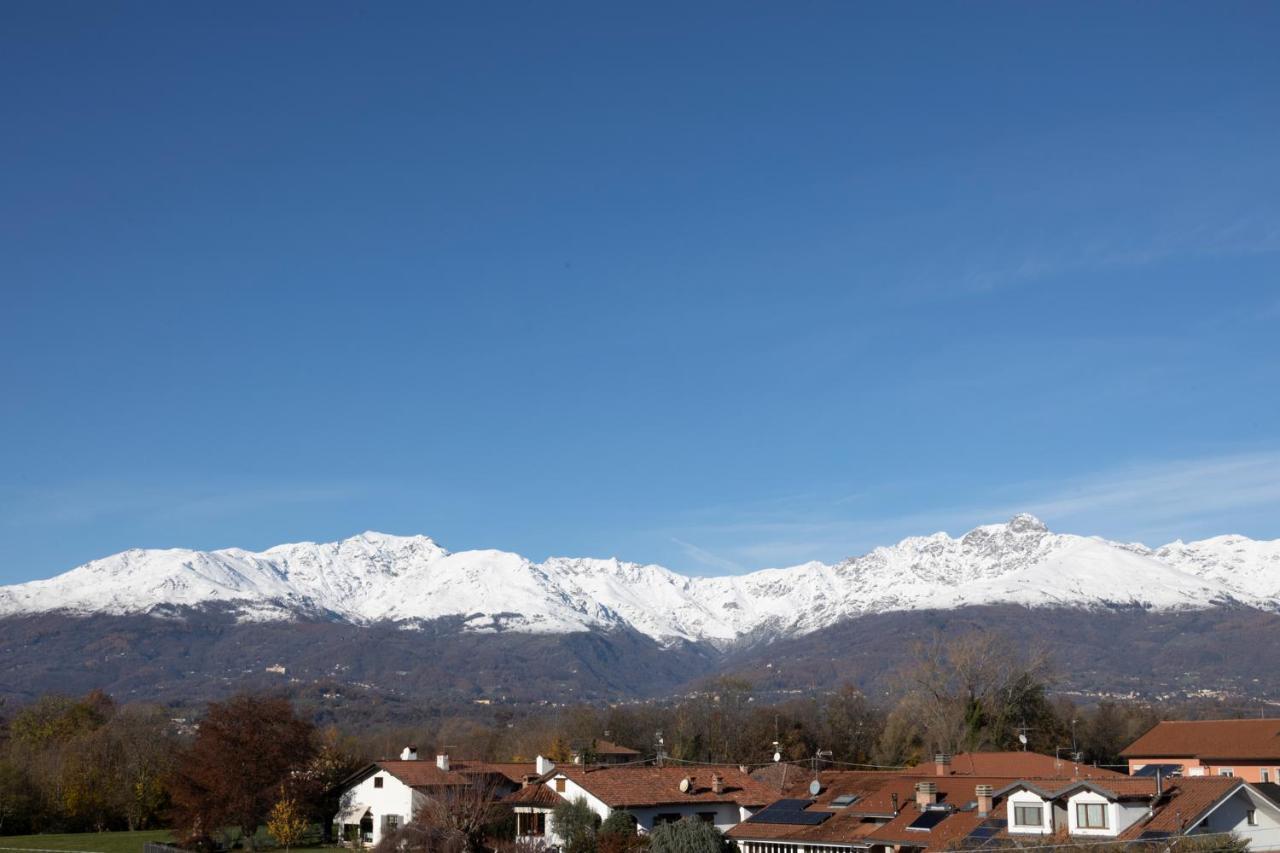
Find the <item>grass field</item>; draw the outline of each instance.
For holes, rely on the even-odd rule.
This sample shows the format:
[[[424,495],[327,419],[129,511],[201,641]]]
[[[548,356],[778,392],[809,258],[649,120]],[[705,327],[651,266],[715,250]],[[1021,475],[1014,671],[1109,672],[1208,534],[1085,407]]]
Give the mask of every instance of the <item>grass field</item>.
[[[169,843],[172,839],[168,830],[151,831],[29,835],[21,836],[0,836],[0,850],[35,850],[66,851],[70,853],[140,853],[145,842]]]

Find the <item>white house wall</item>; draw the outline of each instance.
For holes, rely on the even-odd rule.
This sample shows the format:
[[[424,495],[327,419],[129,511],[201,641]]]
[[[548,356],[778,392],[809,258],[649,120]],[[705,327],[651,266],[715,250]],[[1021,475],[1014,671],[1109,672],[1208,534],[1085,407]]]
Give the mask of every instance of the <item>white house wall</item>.
[[[372,843],[376,845],[382,838],[383,817],[387,815],[397,815],[401,826],[409,822],[416,811],[425,800],[424,796],[385,771],[379,771],[347,790],[341,798],[339,814],[349,807],[360,804],[369,806],[373,822]],[[381,778],[384,784],[381,788],[375,787],[375,778]]]
[[[1054,808],[1052,803],[1043,799],[1031,791],[1021,790],[1010,793],[1006,800],[1008,830],[1009,834],[1030,835],[1048,835],[1053,833],[1053,826]],[[1022,826],[1015,824],[1015,808],[1019,806],[1040,806],[1042,822],[1039,828]]]
[[[1249,851],[1280,851],[1280,813],[1276,806],[1260,796],[1254,796],[1246,788],[1241,788],[1211,812],[1198,832],[1212,833],[1233,832],[1250,841]],[[1257,826],[1247,826],[1247,813],[1250,808],[1254,810]]]

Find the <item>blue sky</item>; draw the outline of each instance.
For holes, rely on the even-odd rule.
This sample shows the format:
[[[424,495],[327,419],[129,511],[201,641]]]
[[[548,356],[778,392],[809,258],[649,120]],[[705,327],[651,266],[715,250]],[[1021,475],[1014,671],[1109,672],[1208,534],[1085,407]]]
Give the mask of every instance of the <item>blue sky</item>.
[[[615,555],[706,574],[841,557],[911,534],[965,529],[1030,509],[1056,529],[1153,543],[1230,532],[1280,538],[1280,6],[1273,4],[564,4],[10,3],[0,8],[0,188],[0,582],[42,577],[126,547],[247,547],[343,537],[367,529],[431,535],[448,548],[497,547],[529,554]]]

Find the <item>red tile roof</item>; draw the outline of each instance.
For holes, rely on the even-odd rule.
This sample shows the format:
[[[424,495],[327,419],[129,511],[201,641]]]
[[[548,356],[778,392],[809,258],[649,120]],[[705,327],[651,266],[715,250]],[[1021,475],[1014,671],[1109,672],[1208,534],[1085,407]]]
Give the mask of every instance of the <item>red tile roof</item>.
[[[1000,776],[1013,778],[1027,776],[1079,776],[1091,778],[1106,777],[1122,777],[1128,774],[1084,764],[1077,764],[1067,759],[1029,751],[958,752],[952,758],[947,775]],[[929,760],[903,772],[920,776],[936,776],[936,764]]]
[[[1280,760],[1280,719],[1248,719],[1242,720],[1164,721],[1159,723],[1122,751],[1121,756],[1128,758],[1199,758],[1262,760]]]
[[[526,786],[504,798],[503,803],[515,806],[537,806],[553,808],[565,800],[547,786],[539,783],[534,783]]]
[[[741,840],[784,841],[792,843],[899,844],[927,850],[956,849],[987,817],[1001,817],[1006,794],[1000,791],[1014,787],[1007,777],[953,776],[928,779],[896,772],[828,771],[817,775],[823,789],[805,811],[827,813],[832,816],[816,826],[745,822],[731,829],[728,836]],[[1238,780],[1216,777],[1168,780],[1154,817],[1128,828],[1119,839],[1132,839],[1147,831],[1176,831],[1179,821],[1190,827],[1213,805],[1240,784]],[[1088,786],[1123,799],[1152,797],[1156,780],[1119,777],[1086,780],[1068,777],[1021,779],[1021,783],[1047,793],[1062,795],[1077,787]],[[921,813],[915,803],[915,784],[931,780],[937,787],[938,801],[956,808],[928,832],[908,827]],[[975,787],[980,784],[991,785],[995,792],[992,814],[985,817],[967,805],[976,800]],[[841,795],[858,797],[844,808],[832,802]],[[896,793],[898,814],[892,813]],[[998,835],[1007,838],[1007,830]]]
[[[441,770],[433,761],[417,760],[386,760],[377,762],[373,765],[391,774],[405,784],[415,788],[432,787],[453,787],[470,785],[471,781],[468,777],[458,772]]]
[[[630,765],[592,767],[570,766],[558,768],[543,779],[564,775],[612,808],[622,808],[683,803],[732,803],[749,807],[760,807],[776,799],[776,791],[752,778],[737,766],[655,766]],[[713,775],[719,775],[723,780],[722,794],[712,790]],[[692,787],[688,793],[680,791],[681,779],[692,778]]]

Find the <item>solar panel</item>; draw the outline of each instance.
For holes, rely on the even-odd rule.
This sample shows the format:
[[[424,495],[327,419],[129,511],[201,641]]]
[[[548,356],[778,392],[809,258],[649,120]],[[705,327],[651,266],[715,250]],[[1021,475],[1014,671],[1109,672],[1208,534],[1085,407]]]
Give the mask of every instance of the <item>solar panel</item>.
[[[967,837],[968,840],[983,842],[984,847],[993,837],[1007,827],[1007,820],[991,818],[985,821],[977,826]]]
[[[1172,837],[1174,833],[1163,831],[1145,831],[1140,835],[1138,840],[1153,840],[1166,839]]]
[[[833,799],[831,805],[838,807],[846,807],[856,802],[859,798],[857,795],[847,794],[845,795],[841,795]]]
[[[1176,773],[1180,775],[1182,767],[1177,764],[1148,764],[1137,770],[1132,775],[1136,777],[1154,777],[1158,772],[1163,776],[1170,776]]]
[[[775,802],[750,817],[747,822],[766,824],[799,825],[816,825],[820,824],[833,815],[831,812],[816,811],[812,812],[804,810],[813,801],[801,799],[783,799]]]
[[[927,811],[922,813],[906,826],[907,829],[923,831],[928,831],[943,821],[950,813],[947,811],[938,810],[934,811]]]

